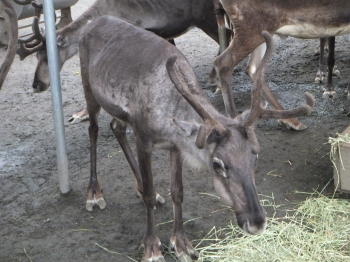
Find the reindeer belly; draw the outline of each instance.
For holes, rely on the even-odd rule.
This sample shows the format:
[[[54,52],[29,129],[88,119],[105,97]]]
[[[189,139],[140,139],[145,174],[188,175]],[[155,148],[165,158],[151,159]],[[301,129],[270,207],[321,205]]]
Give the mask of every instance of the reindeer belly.
[[[350,33],[350,25],[346,25],[338,27],[330,27],[316,26],[312,24],[304,23],[297,23],[299,24],[287,25],[283,26],[279,28],[276,30],[276,34],[287,36],[290,36],[298,38],[303,38],[307,39],[314,38],[328,37],[346,34]]]

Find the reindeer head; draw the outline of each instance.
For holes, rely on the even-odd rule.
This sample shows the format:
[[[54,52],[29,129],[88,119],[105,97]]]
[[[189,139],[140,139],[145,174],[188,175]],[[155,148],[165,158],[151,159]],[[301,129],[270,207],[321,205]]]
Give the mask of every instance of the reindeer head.
[[[32,85],[34,92],[41,92],[47,90],[50,85],[49,73],[49,69],[46,45],[46,40],[44,32],[40,30],[39,25],[39,17],[34,17],[33,23],[32,25],[33,35],[26,39],[18,39],[19,47],[16,52],[20,56],[20,60],[24,59],[29,55],[35,53],[38,61],[37,66],[35,72],[34,80]],[[67,38],[57,32],[57,42],[58,50],[65,48],[67,43]],[[65,52],[59,52],[59,68],[61,69],[66,59],[65,55],[61,55]]]
[[[186,73],[181,70],[181,67],[175,64],[176,57],[172,57],[167,62],[167,68],[170,78],[179,92],[191,105],[204,121],[204,125],[193,124],[190,133],[198,135],[195,143],[198,148],[210,151],[209,155],[208,168],[213,175],[215,189],[223,202],[234,208],[238,224],[243,231],[250,234],[257,234],[263,232],[267,225],[265,212],[260,204],[255,185],[255,167],[260,149],[253,128],[257,121],[261,118],[289,118],[309,114],[314,106],[314,100],[311,94],[306,92],[307,104],[292,110],[268,110],[261,107],[261,90],[262,86],[265,82],[264,75],[269,61],[273,52],[273,45],[271,37],[267,32],[262,32],[267,44],[267,50],[259,68],[255,75],[254,86],[252,92],[252,104],[251,109],[232,119],[221,115],[216,115],[215,118],[199,103],[195,96],[196,89],[190,87],[193,85]]]

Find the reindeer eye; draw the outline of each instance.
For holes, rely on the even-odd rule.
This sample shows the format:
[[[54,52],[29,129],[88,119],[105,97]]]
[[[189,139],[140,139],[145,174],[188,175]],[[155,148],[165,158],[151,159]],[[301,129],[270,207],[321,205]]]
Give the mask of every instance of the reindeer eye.
[[[221,167],[222,166],[218,163],[217,162],[213,162],[213,166],[214,170],[220,169]]]
[[[223,161],[217,158],[213,158],[213,167],[214,171],[221,175],[221,176],[226,177],[227,177],[226,172],[225,163],[224,165]]]

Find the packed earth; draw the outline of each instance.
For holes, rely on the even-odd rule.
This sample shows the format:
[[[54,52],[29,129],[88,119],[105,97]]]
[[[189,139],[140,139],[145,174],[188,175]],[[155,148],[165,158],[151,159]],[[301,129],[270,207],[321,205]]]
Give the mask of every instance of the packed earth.
[[[136,196],[135,181],[127,162],[109,126],[111,118],[106,112],[101,112],[98,145],[98,173],[107,205],[104,211],[96,208],[91,212],[85,210],[86,191],[90,172],[88,121],[72,124],[68,120],[71,115],[85,107],[78,55],[67,61],[60,74],[61,80],[65,129],[71,191],[68,195],[60,195],[58,181],[55,136],[50,89],[42,93],[33,93],[31,86],[37,61],[34,54],[22,61],[16,56],[0,94],[0,179],[2,186],[0,193],[0,261],[138,261],[141,257],[140,245],[145,231],[145,209],[141,198]],[[322,99],[323,84],[314,84],[319,59],[314,53],[320,41],[289,38],[282,40],[274,36],[275,51],[266,74],[268,84],[283,106],[289,109],[305,103],[303,94],[306,90],[315,96],[316,104],[312,114],[299,120],[309,128],[302,131],[293,131],[279,125],[275,119],[261,120],[255,129],[261,147],[256,172],[256,187],[261,198],[273,198],[276,205],[280,205],[276,216],[281,216],[315,190],[330,194],[334,192],[333,169],[330,159],[328,139],[343,131],[349,124],[350,101],[344,95],[350,76],[349,36],[336,37],[336,64],[342,75],[333,79],[338,99]],[[184,195],[183,212],[187,236],[196,245],[214,226],[218,228],[226,226],[231,220],[235,221],[234,211],[223,205],[215,194],[212,179],[207,171],[200,171],[184,167]],[[205,89],[206,81],[218,49],[218,45],[200,30],[194,29],[175,40],[177,46],[187,57],[204,91],[219,110],[224,111],[221,93],[214,95],[211,90]],[[169,190],[169,153],[155,150],[153,157],[153,170],[156,190],[165,198],[165,204],[156,206],[155,214],[158,235],[166,249],[172,228],[172,205]],[[245,72],[246,59],[233,71],[232,86],[238,111],[250,108],[250,93],[252,82]],[[73,18],[86,7],[83,0],[73,7]],[[132,131],[128,130],[127,138],[135,150],[135,139]],[[175,261],[171,254],[165,253],[165,261]],[[266,206],[267,215],[271,217],[274,211]],[[344,192],[340,197],[349,198]],[[26,28],[19,33],[24,35]]]

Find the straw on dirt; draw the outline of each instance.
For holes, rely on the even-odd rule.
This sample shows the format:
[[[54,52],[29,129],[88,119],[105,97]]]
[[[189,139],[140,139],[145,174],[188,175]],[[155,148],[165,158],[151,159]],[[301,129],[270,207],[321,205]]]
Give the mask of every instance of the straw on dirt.
[[[337,261],[350,261],[350,202],[344,199],[328,198],[326,196],[317,194],[310,197],[299,205],[294,214],[280,218],[270,218],[268,227],[265,232],[259,235],[248,236],[243,234],[237,226],[231,224],[226,228],[219,230],[213,229],[208,235],[205,240],[210,240],[212,244],[208,246],[201,248],[199,261],[225,262],[242,261]]]

